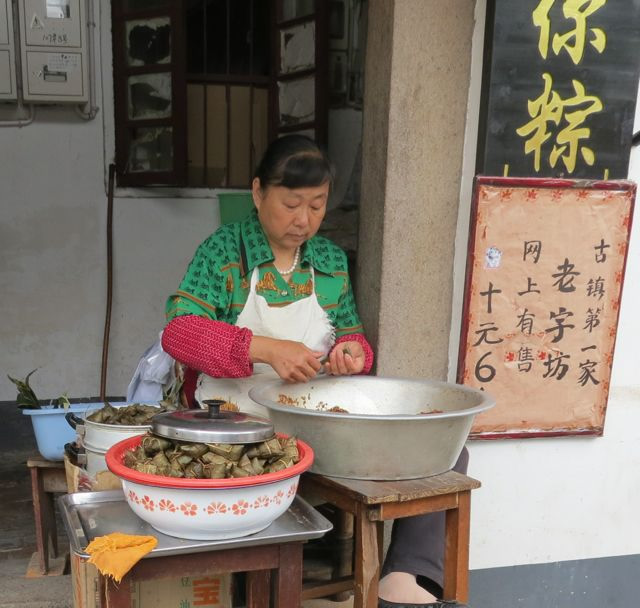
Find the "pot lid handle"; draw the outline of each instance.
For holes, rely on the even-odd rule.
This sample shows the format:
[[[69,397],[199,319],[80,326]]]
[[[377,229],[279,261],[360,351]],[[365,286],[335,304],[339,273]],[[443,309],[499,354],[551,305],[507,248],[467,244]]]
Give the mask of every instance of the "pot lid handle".
[[[208,407],[208,419],[214,419],[221,418],[220,411],[221,406],[226,402],[224,400],[216,399],[208,399],[201,402]]]

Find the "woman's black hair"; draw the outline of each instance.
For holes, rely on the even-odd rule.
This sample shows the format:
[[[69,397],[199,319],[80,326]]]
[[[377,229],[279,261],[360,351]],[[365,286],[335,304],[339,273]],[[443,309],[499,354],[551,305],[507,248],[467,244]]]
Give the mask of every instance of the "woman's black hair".
[[[334,168],[324,151],[312,139],[296,133],[278,138],[271,143],[266,150],[254,176],[260,180],[260,185],[262,189],[272,186],[283,186],[291,189],[320,186],[326,183],[332,184],[334,176]]]

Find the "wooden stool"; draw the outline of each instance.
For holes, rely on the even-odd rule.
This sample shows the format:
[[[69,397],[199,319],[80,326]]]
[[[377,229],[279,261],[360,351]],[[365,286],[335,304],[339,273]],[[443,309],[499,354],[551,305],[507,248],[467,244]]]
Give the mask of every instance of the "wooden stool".
[[[29,567],[27,576],[49,575],[49,557],[55,558],[58,554],[57,532],[54,505],[54,493],[67,493],[67,488],[64,463],[56,461],[49,461],[39,455],[28,458],[27,465],[31,472],[32,494],[34,512],[37,549],[37,569]],[[62,570],[56,573],[63,574]]]
[[[384,521],[446,510],[444,574],[443,598],[466,603],[468,596],[468,571],[470,512],[470,491],[481,486],[479,481],[454,471],[449,471],[436,476],[404,481],[369,481],[334,478],[305,472],[301,479],[301,495],[309,494],[354,515],[355,521],[355,574],[327,582],[306,584],[302,595],[303,599],[323,597],[351,589],[355,591],[354,608],[378,608],[378,584],[383,555]]]
[[[135,565],[119,584],[114,583],[113,579],[100,575],[102,593],[101,606],[111,608],[132,608],[132,583],[139,581],[150,581],[172,576],[205,577],[213,572],[246,572],[247,608],[269,608],[271,593],[273,592],[275,608],[300,608],[300,600],[302,573],[302,542],[287,542],[258,546],[250,546],[178,555],[157,556],[152,559],[143,559]]]

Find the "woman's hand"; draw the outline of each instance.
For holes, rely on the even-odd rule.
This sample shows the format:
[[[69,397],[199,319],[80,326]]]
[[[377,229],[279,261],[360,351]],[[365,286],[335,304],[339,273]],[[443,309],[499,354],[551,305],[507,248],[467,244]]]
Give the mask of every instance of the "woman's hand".
[[[348,375],[359,374],[363,369],[365,361],[365,355],[361,344],[356,341],[346,341],[338,344],[334,347],[325,366],[326,373],[333,375]]]
[[[249,349],[249,354],[252,362],[268,363],[284,381],[293,383],[298,382],[305,382],[315,377],[322,366],[319,360],[324,353],[317,351],[313,351],[300,342],[265,337],[253,335]]]

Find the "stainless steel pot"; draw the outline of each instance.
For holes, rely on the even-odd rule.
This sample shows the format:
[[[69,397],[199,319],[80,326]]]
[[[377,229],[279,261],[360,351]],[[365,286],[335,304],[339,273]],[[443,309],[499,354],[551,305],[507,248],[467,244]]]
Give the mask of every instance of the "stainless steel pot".
[[[410,479],[440,474],[452,468],[464,446],[475,415],[492,407],[495,403],[492,397],[481,391],[460,385],[436,381],[378,377],[340,377],[324,376],[303,384],[289,384],[279,381],[264,383],[255,386],[248,392],[251,399],[267,408],[276,430],[299,437],[312,446],[316,456],[311,471],[330,476],[359,479],[386,480]],[[325,410],[338,406],[349,413],[333,413]],[[287,400],[297,405],[282,404]],[[441,413],[421,413],[435,411]]]
[[[66,415],[67,422],[76,430],[78,445],[84,447],[86,458],[86,468],[88,475],[93,476],[100,471],[107,470],[105,455],[111,446],[124,439],[143,434],[151,429],[151,425],[121,425],[100,423],[81,418],[70,412]],[[124,405],[114,407],[125,407]]]

